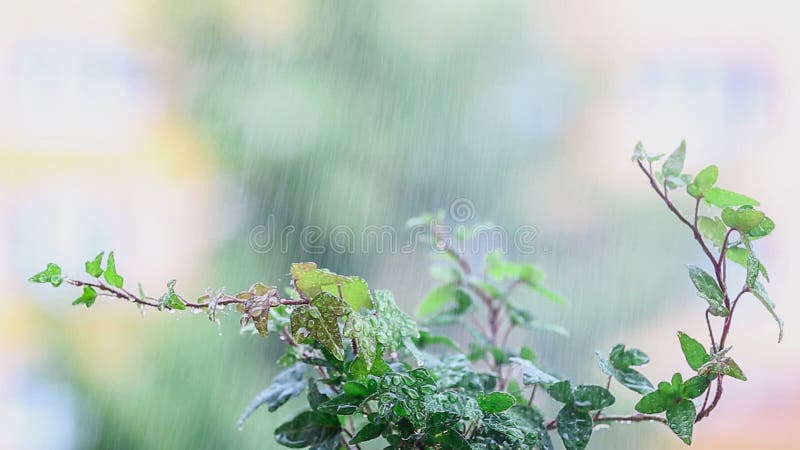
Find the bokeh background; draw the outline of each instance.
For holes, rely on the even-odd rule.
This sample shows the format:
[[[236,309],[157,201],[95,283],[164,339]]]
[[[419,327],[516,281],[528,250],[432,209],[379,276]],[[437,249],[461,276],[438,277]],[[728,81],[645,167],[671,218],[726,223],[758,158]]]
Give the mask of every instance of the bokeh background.
[[[602,381],[593,352],[623,340],[656,356],[645,373],[661,380],[683,365],[674,330],[703,335],[702,309],[683,266],[704,261],[685,230],[664,209],[628,157],[640,138],[652,152],[669,152],[685,137],[689,172],[715,161],[721,168],[720,184],[759,198],[778,228],[757,247],[773,278],[770,290],[788,327],[783,344],[775,345],[775,324],[754,300],[741,305],[730,343],[750,382],[729,381],[721,407],[697,429],[694,446],[703,449],[793,448],[800,401],[797,304],[791,283],[798,278],[797,152],[800,141],[800,34],[793,8],[785,2],[588,2],[392,1],[64,1],[0,1],[0,409],[0,449],[82,449],[273,448],[272,428],[299,407],[294,403],[273,414],[260,410],[240,432],[233,425],[241,409],[274,375],[280,343],[240,334],[234,316],[224,318],[219,328],[201,316],[148,313],[143,318],[135,307],[102,299],[90,310],[70,306],[74,291],[26,283],[26,278],[52,259],[74,274],[101,249],[115,249],[120,273],[155,293],[172,277],[187,296],[214,285],[240,290],[257,280],[285,282],[289,262],[310,259],[340,273],[364,275],[372,287],[391,289],[408,312],[434,284],[428,275],[429,255],[370,252],[307,254],[292,240],[285,251],[255,252],[249,244],[250,231],[274,217],[274,227],[390,225],[401,229],[407,218],[467,198],[474,204],[476,218],[511,228],[525,223],[538,228],[536,255],[510,255],[547,269],[550,284],[572,302],[567,310],[524,299],[543,318],[573,330],[570,338],[538,333],[514,338],[539,350],[542,365],[591,383]],[[643,424],[598,431],[590,449],[674,449],[682,445],[665,427]],[[617,389],[621,410],[636,400]]]

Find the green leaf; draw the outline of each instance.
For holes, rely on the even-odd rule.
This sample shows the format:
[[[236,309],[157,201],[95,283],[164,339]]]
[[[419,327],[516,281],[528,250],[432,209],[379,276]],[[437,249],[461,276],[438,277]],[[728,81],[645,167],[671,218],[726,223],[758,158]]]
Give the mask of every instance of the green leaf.
[[[745,248],[737,247],[729,247],[726,252],[726,258],[731,261],[745,268],[746,269],[747,267],[749,256],[751,252]],[[759,271],[762,276],[769,282],[769,276],[767,271],[763,264],[759,263]]]
[[[768,235],[775,229],[775,224],[773,220],[768,217],[764,217],[763,221],[762,221],[755,227],[749,230],[747,234],[752,239],[757,239]]]
[[[696,371],[711,359],[705,348],[701,343],[684,333],[679,331],[678,335],[681,347],[682,350],[688,364],[692,369]]]
[[[304,411],[299,414],[289,421],[279,426],[274,432],[276,441],[281,445],[292,448],[303,448],[311,446],[319,446],[333,439],[337,439],[342,430],[338,418],[334,415],[308,411]]]
[[[662,168],[662,173],[665,178],[669,178],[671,176],[680,176],[684,166],[686,147],[685,141],[682,141],[678,148],[664,161]]]
[[[725,236],[727,232],[727,228],[721,218],[717,217],[713,218],[714,219],[704,216],[698,217],[698,228],[702,235],[711,241],[715,247],[720,248],[722,247]]]
[[[424,317],[432,315],[440,311],[448,305],[454,298],[457,290],[457,284],[453,282],[439,286],[428,294],[422,301],[418,308],[417,315],[419,317]]]
[[[697,290],[697,294],[708,301],[710,312],[716,316],[727,316],[728,311],[723,302],[724,294],[713,277],[698,267],[691,265],[687,265],[690,277]]]
[[[579,409],[587,411],[603,409],[614,404],[615,400],[614,396],[606,389],[600,386],[588,385],[580,385],[573,391],[574,402],[574,406]]]
[[[707,389],[710,383],[709,377],[699,375],[691,378],[682,384],[681,397],[685,399],[692,399],[701,396]]]
[[[543,371],[537,367],[530,361],[526,359],[516,357],[512,357],[508,359],[514,363],[519,364],[522,372],[522,380],[525,385],[536,384],[542,384],[546,385],[559,382],[559,379]],[[569,385],[568,380],[566,385]]]
[[[119,275],[116,271],[114,252],[113,251],[109,253],[107,260],[106,267],[104,274],[103,274],[106,281],[112,286],[119,288],[123,288],[123,277]]]
[[[350,338],[356,341],[358,350],[358,355],[363,357],[367,370],[370,370],[376,355],[378,343],[377,338],[377,328],[380,326],[378,318],[373,314],[364,315],[354,311],[347,316],[342,334],[346,337]]]
[[[415,339],[415,343],[419,348],[423,349],[429,346],[435,345],[439,345],[447,347],[459,352],[463,352],[462,351],[459,345],[449,337],[440,335],[435,335],[424,329],[419,331],[419,338]]]
[[[626,369],[616,369],[614,376],[617,381],[624,386],[642,395],[648,394],[654,390],[652,383],[642,374],[636,370],[631,368]]]
[[[533,287],[544,281],[544,272],[537,266],[530,264],[519,264],[506,261],[501,251],[496,251],[488,254],[486,258],[486,274],[498,281],[513,280],[518,280],[528,286]]]
[[[63,281],[61,268],[57,264],[51,263],[47,263],[46,269],[36,274],[29,278],[28,282],[39,283],[50,283],[54,287],[58,287]]]
[[[668,409],[666,415],[668,424],[671,430],[687,445],[691,445],[693,428],[696,417],[696,410],[694,404],[689,400],[683,400]]]
[[[715,165],[710,165],[697,174],[692,182],[687,187],[687,191],[693,198],[700,198],[716,183],[718,176],[718,167]]]
[[[176,280],[170,280],[167,284],[167,291],[160,299],[158,307],[159,311],[165,308],[175,310],[185,310],[186,308],[184,300],[175,292],[174,287],[176,283]],[[106,276],[108,276],[108,268],[106,271]],[[112,258],[110,254],[108,258]]]
[[[646,150],[641,142],[637,142],[632,157],[632,161],[635,161],[645,159],[647,156]]]
[[[704,193],[703,199],[707,204],[721,208],[741,206],[758,206],[761,204],[758,201],[747,196],[723,189],[715,187],[713,187]]]
[[[291,274],[295,284],[295,288],[309,298],[313,299],[322,292],[327,292],[338,297],[340,288],[344,300],[357,312],[362,308],[372,309],[373,307],[366,281],[360,278],[339,275],[323,269],[318,269],[316,264],[311,262],[291,264]]]
[[[72,305],[84,304],[87,308],[91,307],[94,303],[97,297],[97,293],[96,293],[95,289],[89,286],[84,286],[82,295],[72,302]]]
[[[369,422],[361,428],[349,442],[349,444],[357,444],[374,439],[380,436],[385,429],[387,428],[385,423],[377,423]]]
[[[657,414],[666,411],[670,403],[670,399],[661,389],[650,393],[642,397],[635,406],[635,411],[645,414]]]
[[[626,350],[624,344],[617,344],[612,349],[609,355],[609,360],[614,367],[618,369],[626,369],[632,366],[640,366],[648,363],[650,359],[648,355],[638,349],[630,349]]]
[[[764,220],[765,216],[763,212],[747,208],[743,208],[736,210],[729,208],[724,208],[721,215],[723,221],[727,226],[736,230],[742,233],[746,233],[755,228]]]
[[[574,399],[571,384],[569,380],[563,380],[554,383],[548,386],[547,389],[548,394],[554,399],[562,403],[571,405],[574,401]]]
[[[453,429],[449,429],[432,437],[432,442],[435,447],[434,448],[453,450],[470,450],[471,447],[467,440],[457,431]]]
[[[317,409],[321,412],[338,415],[352,415],[358,412],[360,406],[364,400],[364,396],[353,395],[348,393],[344,393],[333,398],[319,405]]]
[[[749,251],[747,259],[746,276],[746,286],[752,289],[756,281],[760,271],[761,265],[760,261],[755,256],[752,251]]]
[[[447,307],[424,320],[427,325],[448,325],[462,322],[464,314],[471,310],[473,306],[472,297],[460,289],[457,289],[452,298],[454,301],[449,302]]]
[[[317,342],[327,349],[339,361],[344,361],[344,348],[338,322],[339,317],[346,316],[350,311],[349,307],[336,296],[327,292],[321,292],[312,299],[310,305],[302,305],[295,308],[291,316],[291,329],[293,337],[300,342],[305,342],[311,339]]]
[[[486,414],[498,413],[506,410],[517,404],[514,396],[504,392],[493,392],[485,396],[483,393],[479,393],[477,397],[477,401],[481,410]]]
[[[237,426],[240,430],[248,418],[259,408],[266,404],[268,411],[273,412],[283,405],[289,400],[303,392],[305,389],[306,383],[304,379],[305,367],[304,363],[296,363],[295,365],[277,374],[270,385],[264,390],[252,399],[251,403],[247,406],[237,421]]]
[[[519,353],[520,357],[521,358],[529,361],[533,364],[536,360],[537,356],[535,352],[536,351],[534,351],[528,347],[524,346],[522,346]]]
[[[587,412],[578,410],[570,406],[565,406],[559,412],[556,419],[556,423],[559,434],[567,450],[582,450],[586,448],[591,437],[593,424],[591,416]]]
[[[94,259],[90,261],[86,261],[85,266],[85,272],[93,277],[98,278],[102,275],[103,271],[101,265],[104,254],[104,252],[100,252]]]
[[[757,281],[755,281],[752,288],[749,290],[762,304],[768,311],[778,325],[779,329],[778,342],[780,343],[783,337],[784,323],[782,319],[775,313],[775,305],[768,295],[767,291],[761,283]]]
[[[419,330],[415,321],[407,314],[399,309],[391,292],[384,290],[375,290],[373,293],[374,307],[378,318],[378,332],[376,335],[377,340],[391,351],[395,351],[402,347],[412,353],[419,352],[412,340],[419,338]]]
[[[532,289],[547,299],[557,304],[564,305],[568,304],[567,300],[562,297],[556,293],[540,285],[533,287]]]
[[[720,374],[734,378],[743,381],[747,381],[747,378],[740,367],[732,358],[728,357],[724,357],[719,360],[717,367],[715,371]]]

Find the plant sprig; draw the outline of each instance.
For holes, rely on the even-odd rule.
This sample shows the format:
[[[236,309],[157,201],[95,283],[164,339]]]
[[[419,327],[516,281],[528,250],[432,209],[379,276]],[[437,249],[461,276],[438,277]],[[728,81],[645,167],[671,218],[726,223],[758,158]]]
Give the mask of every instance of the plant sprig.
[[[653,164],[665,155],[650,156],[639,143],[632,157],[668,210],[687,227],[708,261],[710,273],[698,266],[688,265],[689,277],[703,303],[708,346],[680,331],[677,338],[692,374],[686,378],[679,372],[655,385],[640,371],[651,359],[644,351],[618,344],[606,355],[598,352],[603,385],[577,384],[537,367],[537,355],[532,345],[509,348],[510,336],[528,329],[568,335],[562,327],[539,320],[529,302],[517,302],[522,295],[566,305],[566,301],[546,286],[544,271],[536,265],[509,262],[500,252],[488,253],[479,271],[460,250],[472,236],[467,229],[450,236],[442,214],[429,214],[413,221],[427,225],[437,261],[432,271],[439,284],[419,303],[418,322],[399,309],[389,291],[370,290],[365,280],[320,269],[313,263],[292,264],[290,285],[283,290],[259,282],[236,294],[210,289],[192,302],[177,292],[175,279],[168,282],[164,293],[157,297],[147,296],[140,284],[137,295],[129,291],[117,269],[114,253],[101,253],[84,264],[91,281],[72,279],[53,262],[29,280],[36,283],[67,284],[83,289],[73,304],[92,307],[101,296],[160,310],[205,310],[212,321],[229,305],[236,305],[242,327],[261,335],[277,334],[288,346],[277,364],[283,368],[271,385],[256,396],[236,423],[239,427],[264,404],[272,412],[306,391],[306,408],[275,429],[275,441],[286,447],[319,449],[360,449],[361,443],[381,439],[392,449],[451,449],[554,448],[548,431],[556,430],[567,450],[582,450],[588,445],[596,424],[651,422],[666,424],[685,444],[691,444],[694,424],[708,417],[721,401],[725,376],[745,382],[746,376],[727,346],[737,305],[747,293],[756,297],[779,324],[779,342],[784,328],[761,280],[769,281],[767,270],[755,254],[753,242],[770,234],[776,226],[753,198],[716,187],[719,169],[710,165],[694,176],[683,173],[686,146],[683,142],[656,171]],[[613,380],[641,396],[630,415],[605,412],[617,402],[611,390]],[[472,324],[472,340],[460,343],[433,333],[432,328],[467,322]],[[554,418],[547,419],[536,403],[537,390],[545,392],[562,406]],[[693,201],[691,214],[684,214],[670,194],[682,186]],[[730,289],[728,260],[745,268],[745,284]],[[710,206],[715,214],[701,215],[701,203]]]

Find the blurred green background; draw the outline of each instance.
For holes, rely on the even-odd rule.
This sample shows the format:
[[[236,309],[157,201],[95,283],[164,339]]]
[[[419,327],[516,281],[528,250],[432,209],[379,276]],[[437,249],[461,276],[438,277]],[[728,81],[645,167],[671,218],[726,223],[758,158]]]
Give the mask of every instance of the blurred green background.
[[[702,260],[684,228],[668,215],[628,157],[639,138],[655,153],[668,152],[687,138],[689,172],[715,161],[721,167],[721,184],[758,197],[779,228],[759,249],[775,280],[771,289],[789,329],[784,343],[776,347],[771,319],[754,304],[742,305],[741,328],[731,340],[750,380],[745,386],[729,382],[721,409],[696,432],[696,448],[788,448],[800,392],[793,380],[800,371],[789,287],[798,240],[789,234],[799,219],[791,199],[799,186],[791,165],[797,160],[800,58],[791,44],[800,33],[779,6],[696,5],[685,1],[657,6],[621,0],[598,6],[577,2],[389,1],[318,2],[281,0],[249,1],[85,2],[12,2],[0,22],[0,286],[5,294],[0,314],[0,425],[0,448],[28,449],[115,448],[274,448],[271,429],[299,407],[293,403],[273,414],[259,410],[241,432],[234,425],[239,413],[275,374],[280,342],[239,334],[235,316],[224,317],[219,327],[200,316],[149,313],[143,317],[131,306],[102,300],[89,311],[70,306],[71,292],[25,284],[27,277],[50,259],[76,275],[99,249],[116,249],[119,272],[155,294],[172,277],[187,297],[210,286],[238,290],[260,280],[285,284],[289,262],[309,260],[340,273],[363,275],[373,288],[390,289],[409,313],[434,283],[428,276],[429,254],[357,248],[355,252],[335,252],[328,232],[340,225],[359,233],[371,226],[393,226],[401,243],[408,239],[407,218],[466,199],[476,221],[491,221],[511,231],[522,225],[536,228],[535,255],[510,246],[511,259],[540,263],[549,273],[549,283],[572,303],[563,310],[521,296],[541,317],[573,330],[569,339],[541,333],[514,337],[539,351],[543,365],[591,383],[602,380],[593,352],[623,340],[656,356],[645,373],[660,380],[682,362],[673,330],[702,331],[701,309],[683,267]],[[679,442],[664,428],[647,424],[599,431],[590,448],[679,448]],[[296,232],[268,251],[253,245],[254,230],[265,227]],[[319,252],[304,250],[299,232],[312,226],[324,230]],[[618,391],[620,410],[632,407],[634,398]],[[452,334],[465,339],[467,329],[454,329]]]

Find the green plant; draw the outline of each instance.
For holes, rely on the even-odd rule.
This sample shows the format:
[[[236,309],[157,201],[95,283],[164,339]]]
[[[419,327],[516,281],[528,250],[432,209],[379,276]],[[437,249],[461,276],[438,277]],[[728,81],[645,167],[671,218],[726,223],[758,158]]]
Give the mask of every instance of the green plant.
[[[566,303],[560,296],[545,287],[543,270],[534,265],[508,262],[500,253],[487,254],[484,269],[478,274],[459,250],[470,233],[446,234],[442,215],[425,215],[414,222],[427,224],[438,261],[433,272],[440,284],[419,304],[419,324],[398,308],[390,292],[369,289],[365,280],[321,270],[313,263],[292,264],[290,285],[285,290],[259,283],[236,295],[210,290],[193,302],[176,293],[174,280],[168,282],[165,294],[150,298],[139,285],[137,295],[127,289],[110,252],[103,267],[104,252],[86,263],[86,271],[95,280],[83,281],[67,277],[53,262],[29,281],[59,286],[63,283],[82,288],[82,293],[73,303],[91,307],[100,295],[162,310],[205,310],[212,321],[230,305],[236,305],[243,327],[261,335],[276,334],[287,344],[285,354],[276,362],[284,368],[269,387],[255,397],[239,419],[239,426],[262,405],[272,412],[306,391],[308,407],[275,430],[276,441],[285,447],[321,449],[360,448],[360,443],[382,438],[390,448],[433,448],[452,449],[553,448],[549,431],[556,430],[568,450],[586,448],[596,423],[656,421],[665,424],[686,443],[690,445],[694,424],[709,416],[722,398],[724,377],[747,380],[726,346],[736,307],[746,293],[755,296],[779,323],[779,342],[784,328],[760,279],[768,280],[768,273],[754,252],[753,242],[774,230],[774,222],[755,208],[759,203],[749,197],[716,187],[718,168],[712,165],[693,176],[683,173],[685,143],[667,157],[657,173],[652,164],[664,156],[649,156],[639,143],[632,158],[668,209],[687,227],[709,261],[711,273],[690,264],[689,276],[704,304],[709,347],[679,331],[679,343],[693,374],[685,380],[680,372],[655,387],[637,368],[648,363],[650,357],[640,350],[617,344],[606,357],[600,354],[599,367],[607,378],[604,386],[577,384],[536,367],[536,353],[530,347],[508,348],[508,339],[515,330],[542,329],[565,334],[562,328],[536,320],[529,309],[511,300],[510,292],[523,288],[552,302]],[[610,390],[612,380],[642,396],[632,414],[620,415],[603,412],[616,402]],[[466,319],[474,322],[473,337],[466,350],[448,337],[432,334],[427,327],[463,323]],[[547,420],[534,402],[539,387],[562,406],[554,419]],[[685,216],[672,201],[670,192],[682,186],[693,200],[693,214]],[[729,290],[728,260],[745,268],[745,280],[740,289]],[[717,216],[700,216],[701,201],[721,211]]]

